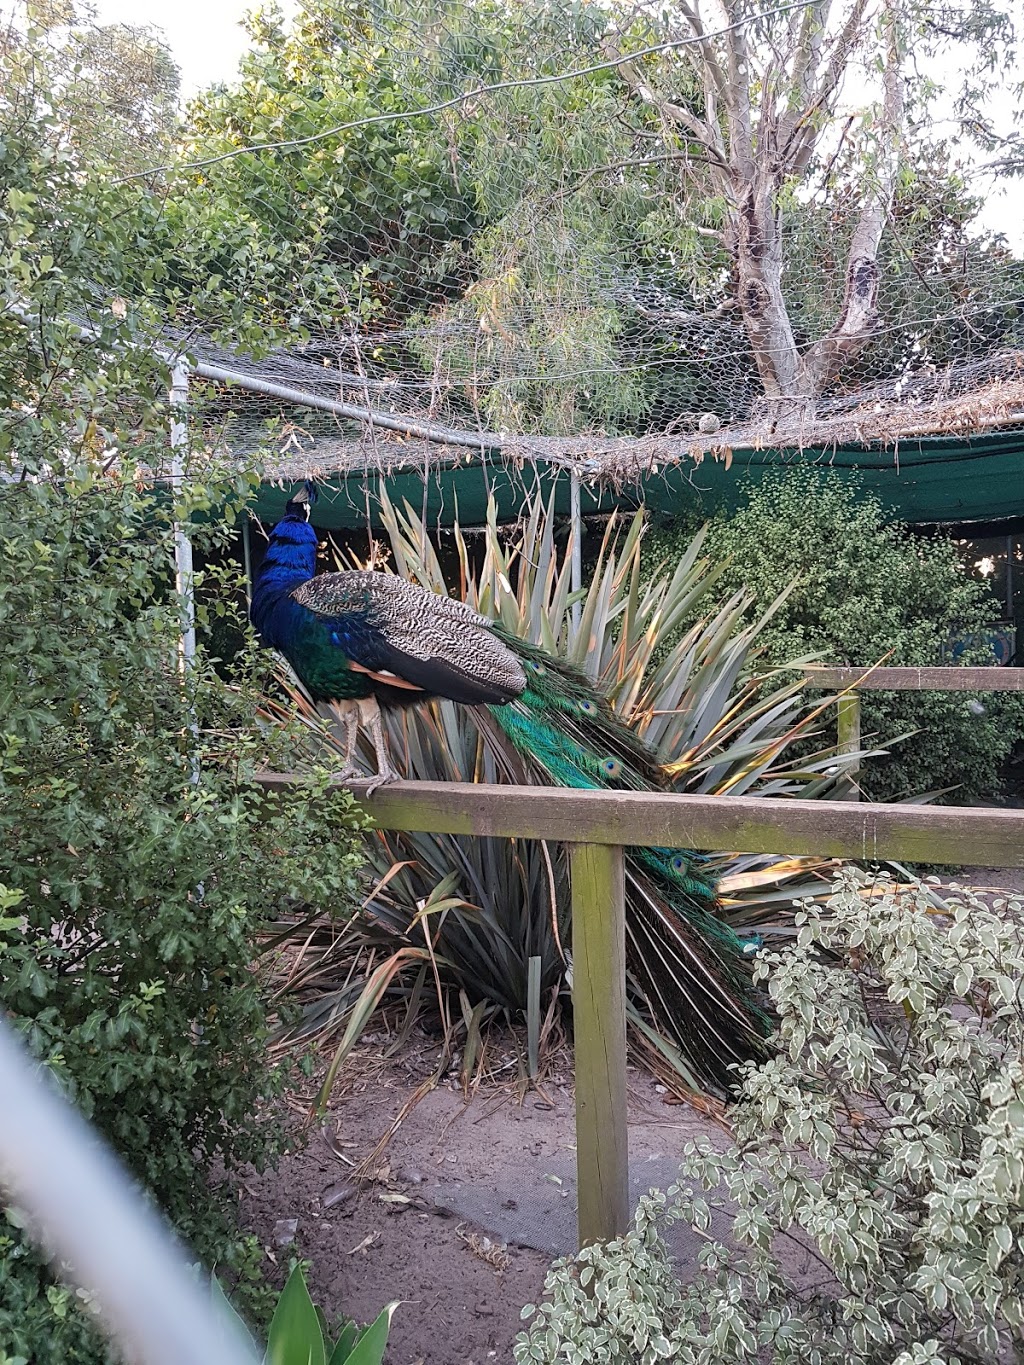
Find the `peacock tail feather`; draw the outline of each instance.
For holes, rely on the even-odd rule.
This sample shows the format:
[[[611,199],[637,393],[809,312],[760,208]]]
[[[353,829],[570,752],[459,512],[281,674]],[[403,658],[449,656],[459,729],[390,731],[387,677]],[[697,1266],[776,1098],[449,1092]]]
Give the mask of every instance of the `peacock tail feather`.
[[[702,874],[705,858],[685,850],[631,848],[626,851],[626,908],[627,964],[633,984],[671,1028],[674,1040],[695,1079],[726,1093],[737,1084],[731,1066],[763,1054],[771,1020],[752,981],[749,956],[742,941],[716,914],[717,898],[713,884]],[[495,627],[495,631],[522,661],[527,683],[519,697],[506,705],[488,708],[502,734],[541,782],[585,790],[660,790],[667,786],[663,773],[652,753],[581,674],[559,659]]]

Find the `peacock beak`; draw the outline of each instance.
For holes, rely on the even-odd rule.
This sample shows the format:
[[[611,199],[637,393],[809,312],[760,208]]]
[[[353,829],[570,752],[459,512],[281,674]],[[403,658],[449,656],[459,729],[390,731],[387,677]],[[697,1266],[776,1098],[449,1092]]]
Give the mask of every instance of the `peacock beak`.
[[[304,483],[290,498],[288,504],[288,510],[297,511],[300,507],[304,512],[306,522],[310,521],[312,497],[309,483]]]

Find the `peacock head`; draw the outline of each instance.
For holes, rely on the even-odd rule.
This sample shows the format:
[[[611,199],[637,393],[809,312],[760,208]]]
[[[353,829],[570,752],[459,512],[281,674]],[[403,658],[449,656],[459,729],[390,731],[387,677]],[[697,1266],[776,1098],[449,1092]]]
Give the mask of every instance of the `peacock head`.
[[[318,499],[318,492],[312,480],[306,480],[287,502],[285,510],[285,517],[300,517],[308,523],[312,506]]]

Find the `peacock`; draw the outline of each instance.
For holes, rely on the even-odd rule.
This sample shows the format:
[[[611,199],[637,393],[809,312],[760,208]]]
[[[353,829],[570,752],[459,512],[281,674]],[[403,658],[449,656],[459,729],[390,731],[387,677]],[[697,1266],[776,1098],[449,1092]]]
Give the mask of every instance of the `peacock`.
[[[261,641],[284,656],[315,703],[331,703],[342,724],[345,744],[341,780],[357,780],[356,748],[361,727],[370,733],[378,769],[367,785],[368,793],[398,777],[388,753],[380,707],[403,707],[439,697],[487,710],[502,735],[532,768],[552,784],[579,789],[657,790],[667,783],[653,754],[581,674],[554,656],[514,636],[464,603],[433,592],[392,574],[361,570],[316,575],[317,535],[309,520],[316,489],[308,484],[293,495],[273,532],[253,584],[250,616]],[[752,980],[746,946],[717,915],[715,886],[701,873],[701,856],[679,850],[636,848],[626,851],[628,965],[634,983],[673,1025],[674,1040],[695,1083],[723,1095],[736,1085],[732,1064],[763,1055],[771,1022]]]

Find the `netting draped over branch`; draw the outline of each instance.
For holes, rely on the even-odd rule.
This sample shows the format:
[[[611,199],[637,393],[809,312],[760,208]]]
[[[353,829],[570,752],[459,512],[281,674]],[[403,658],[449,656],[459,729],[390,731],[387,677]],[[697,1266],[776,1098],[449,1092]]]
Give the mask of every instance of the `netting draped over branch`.
[[[11,122],[54,86],[74,94],[58,121],[81,166],[108,176],[127,213],[139,213],[138,250],[116,292],[104,281],[84,307],[188,352],[209,368],[247,377],[249,396],[222,384],[206,412],[213,431],[231,407],[251,426],[282,415],[281,450],[315,460],[302,409],[331,406],[338,421],[333,463],[396,460],[407,438],[627,475],[630,468],[743,446],[832,444],[1013,423],[1024,411],[1021,339],[1024,269],[1005,246],[975,228],[977,205],[950,151],[929,136],[925,107],[905,58],[910,31],[926,19],[916,0],[815,0],[729,9],[690,0],[664,11],[617,1],[309,0],[291,28],[271,10],[249,20],[252,45],[236,81],[198,96],[176,126],[160,46],[139,30],[68,24],[70,7],[49,3],[40,31],[10,29],[4,53],[12,78],[0,114]],[[998,14],[964,8],[982,41],[1003,42]],[[108,80],[112,52],[118,54],[120,79]]]

